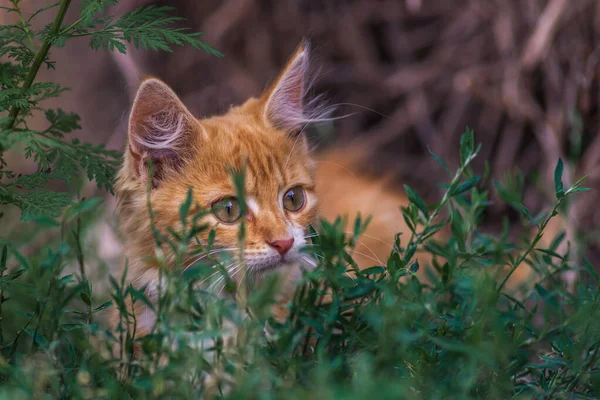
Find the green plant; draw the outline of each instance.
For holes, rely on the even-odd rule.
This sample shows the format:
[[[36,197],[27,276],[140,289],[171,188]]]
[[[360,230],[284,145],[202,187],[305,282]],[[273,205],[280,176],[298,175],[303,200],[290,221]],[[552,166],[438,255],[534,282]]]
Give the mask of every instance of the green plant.
[[[193,212],[191,193],[180,208],[180,228],[154,232],[156,244],[173,252],[172,268],[161,269],[156,303],[150,302],[148,290],[127,285],[127,267],[122,276],[109,278],[112,300],[95,290],[88,275],[91,254],[84,252],[83,233],[93,224],[99,203],[98,199],[71,200],[71,194],[46,189],[54,180],[74,180],[76,166],[109,191],[119,154],[64,138],[78,127],[78,117],[60,110],[44,110],[50,127],[43,132],[27,129],[27,119],[41,100],[58,95],[63,89],[54,84],[34,82],[41,65],[51,66],[48,50],[80,36],[90,36],[92,48],[125,51],[124,42],[159,50],[186,43],[216,53],[184,31],[168,27],[179,20],[167,16],[165,8],[145,7],[116,19],[100,15],[112,1],[83,1],[80,18],[65,27],[62,22],[70,1],[62,0],[25,19],[16,0],[3,10],[19,15],[20,24],[0,28],[0,55],[10,61],[0,64],[0,110],[8,113],[1,121],[0,143],[2,151],[17,150],[34,159],[40,167],[35,174],[18,176],[3,162],[1,166],[0,203],[20,207],[22,217],[37,228],[59,233],[40,250],[22,249],[4,237],[0,244],[0,395],[5,398],[195,398],[203,395],[232,398],[383,398],[432,399],[461,398],[598,398],[600,382],[599,276],[589,262],[574,266],[555,249],[564,236],[559,234],[547,250],[538,246],[549,220],[563,210],[571,196],[584,190],[581,179],[568,189],[562,184],[562,160],[557,163],[555,178],[556,201],[550,212],[534,216],[521,202],[522,179],[518,176],[493,184],[500,197],[522,214],[527,227],[538,227],[535,235],[524,243],[511,243],[506,233],[498,237],[485,233],[480,227],[490,202],[488,192],[480,189],[489,177],[476,175],[471,165],[479,150],[471,130],[462,135],[458,172],[451,174],[440,203],[429,206],[412,188],[405,186],[411,204],[402,211],[410,231],[398,235],[387,263],[359,271],[352,259],[352,249],[368,221],[357,217],[350,235],[345,233],[346,218],[322,223],[313,233],[309,250],[320,266],[305,273],[283,321],[274,319],[270,310],[276,302],[276,280],[267,280],[258,288],[238,287],[227,275],[226,260],[212,256],[213,233],[207,243],[197,243],[205,257],[192,265],[182,265],[189,243],[206,228],[198,223],[205,210]],[[138,323],[130,309],[134,303],[155,309],[159,318],[152,333],[135,338]],[[516,292],[507,292],[505,282],[524,262],[535,266],[536,280]],[[57,8],[56,21],[38,33],[29,24],[36,14]],[[104,311],[117,306],[121,318],[116,328],[103,323]],[[559,274],[573,269],[580,273],[573,290],[567,289]],[[244,173],[232,177],[243,201]],[[423,251],[434,256],[430,266],[418,261]],[[166,265],[162,251],[148,255]],[[445,228],[449,233],[443,240],[433,235]],[[431,154],[444,169],[450,171],[438,156]],[[426,280],[415,273],[424,268]],[[37,38],[43,44],[35,51]]]
[[[53,82],[37,82],[36,77],[41,67],[56,68],[50,57],[51,47],[63,47],[71,40],[86,37],[92,49],[117,50],[125,54],[127,42],[144,49],[171,51],[172,46],[189,45],[218,56],[220,53],[198,39],[199,34],[173,25],[185,19],[169,15],[170,7],[147,6],[138,8],[119,17],[104,15],[106,7],[117,4],[117,0],[85,0],[80,3],[80,18],[68,25],[64,24],[65,15],[71,4],[71,0],[62,0],[40,9],[28,17],[23,15],[19,6],[20,0],[10,0],[11,6],[0,6],[1,12],[18,16],[17,24],[0,26],[0,94],[0,113],[7,112],[0,120],[0,205],[11,205],[20,208],[22,221],[37,216],[58,217],[63,208],[71,203],[72,194],[46,189],[53,181],[64,181],[68,186],[81,170],[85,172],[89,180],[95,180],[99,188],[112,191],[112,181],[120,160],[120,154],[103,146],[84,143],[76,139],[68,140],[67,136],[79,128],[79,116],[62,110],[41,109],[40,102],[59,96],[66,89]],[[15,150],[34,160],[38,167],[36,173],[23,175],[16,174],[4,160],[2,154],[9,150]],[[41,131],[30,129],[26,121],[35,112],[44,112],[49,127]],[[50,12],[55,10],[56,14],[52,23],[37,32],[32,27],[32,21],[42,13]]]
[[[461,147],[461,164],[438,204],[429,207],[414,190],[407,188],[411,204],[403,212],[411,231],[398,236],[388,262],[358,272],[350,254],[367,221],[357,218],[351,235],[344,234],[345,219],[326,222],[313,234],[313,253],[320,267],[305,273],[283,321],[274,320],[270,311],[276,299],[275,282],[267,280],[257,291],[237,286],[226,276],[225,260],[210,256],[214,237],[200,247],[206,257],[190,266],[181,265],[189,242],[206,227],[197,224],[205,209],[193,213],[191,193],[181,207],[181,228],[155,232],[156,243],[173,251],[175,268],[165,268],[161,273],[157,306],[150,302],[146,290],[129,287],[125,276],[110,278],[114,305],[120,309],[120,323],[115,330],[100,324],[96,315],[112,305],[106,301],[92,308],[87,300],[92,291],[83,278],[64,274],[65,261],[72,255],[84,266],[80,245],[58,244],[46,253],[27,257],[13,249],[2,253],[2,318],[3,358],[0,373],[5,383],[1,390],[10,398],[46,395],[53,397],[94,398],[132,397],[136,398],[216,396],[230,398],[370,398],[375,392],[379,398],[597,398],[600,381],[599,277],[590,264],[569,266],[568,255],[536,247],[547,222],[559,208],[533,218],[507,185],[495,184],[540,232],[524,244],[509,243],[506,235],[497,238],[479,230],[488,203],[488,193],[477,188],[482,180],[469,167],[477,152],[472,131],[465,133]],[[521,259],[537,265],[538,281],[513,294],[504,291],[504,278]],[[157,310],[158,322],[151,334],[134,339],[137,323],[130,307],[138,302]],[[61,229],[77,234],[95,205],[85,200],[70,207]],[[556,169],[557,204],[583,189],[580,181],[567,190],[562,186],[560,161]],[[428,281],[417,278],[419,250],[434,254],[434,262],[427,268]],[[573,292],[568,290],[558,274],[575,268],[581,274]],[[446,226],[451,233],[445,240],[434,240],[432,234]],[[233,177],[242,197],[243,174]],[[5,267],[16,262],[19,268],[8,274]],[[152,256],[164,263],[160,251]],[[238,342],[226,344],[235,335]]]

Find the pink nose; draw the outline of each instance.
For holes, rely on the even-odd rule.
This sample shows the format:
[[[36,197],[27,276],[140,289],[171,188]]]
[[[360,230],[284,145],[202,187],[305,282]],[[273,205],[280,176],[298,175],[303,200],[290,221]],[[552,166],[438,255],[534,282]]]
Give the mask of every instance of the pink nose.
[[[292,238],[284,240],[277,240],[272,242],[268,242],[268,245],[277,250],[280,255],[283,256],[287,253],[292,246],[294,242],[294,238],[292,236]]]

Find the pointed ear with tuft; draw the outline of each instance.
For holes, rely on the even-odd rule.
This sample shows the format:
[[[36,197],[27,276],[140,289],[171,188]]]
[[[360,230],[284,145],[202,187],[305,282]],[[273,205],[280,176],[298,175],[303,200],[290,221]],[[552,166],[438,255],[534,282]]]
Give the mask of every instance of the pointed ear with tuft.
[[[266,122],[290,135],[296,135],[301,132],[306,124],[312,122],[317,122],[326,118],[326,113],[316,107],[317,99],[305,105],[304,98],[310,82],[308,77],[310,44],[305,39],[298,48],[276,80],[265,92],[262,97],[264,104],[264,118]]]
[[[149,159],[153,166],[152,187],[156,188],[169,174],[180,170],[191,151],[190,141],[196,131],[198,123],[172,90],[162,81],[155,79],[148,79],[142,83],[137,93],[132,109],[129,121],[129,145],[128,151],[134,168],[134,172],[139,179],[144,180],[148,178]]]

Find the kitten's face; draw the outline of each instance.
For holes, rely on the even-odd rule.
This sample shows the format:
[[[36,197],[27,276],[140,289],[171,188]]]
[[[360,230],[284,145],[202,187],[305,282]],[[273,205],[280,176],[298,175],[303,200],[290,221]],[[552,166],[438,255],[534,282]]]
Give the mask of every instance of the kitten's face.
[[[309,225],[315,218],[317,201],[314,190],[314,176],[312,162],[303,136],[289,136],[263,123],[256,112],[260,105],[256,100],[251,100],[243,106],[233,109],[226,115],[200,121],[196,135],[200,140],[192,147],[190,158],[175,176],[158,184],[152,198],[158,221],[167,225],[176,223],[179,218],[178,207],[185,199],[189,187],[193,188],[193,199],[202,207],[213,212],[203,220],[216,230],[216,247],[234,249],[239,248],[238,231],[242,219],[245,224],[244,260],[250,271],[257,272],[272,270],[300,261],[304,256],[299,252],[306,242],[305,236]],[[242,218],[230,170],[241,171],[246,164],[245,189],[247,215]]]
[[[117,192],[121,199],[121,223],[125,235],[147,234],[149,230],[145,201],[148,175],[147,165],[150,159],[154,166],[151,197],[157,227],[162,230],[179,225],[179,208],[186,198],[189,188],[193,190],[193,201],[201,207],[213,211],[203,220],[216,230],[215,247],[230,252],[235,257],[240,254],[238,234],[242,218],[246,228],[243,252],[246,269],[234,263],[230,267],[230,273],[243,269],[253,273],[282,270],[302,263],[315,264],[299,251],[306,243],[305,235],[316,214],[317,201],[314,190],[314,172],[303,130],[308,120],[303,100],[308,62],[308,51],[305,45],[300,47],[278,79],[260,98],[248,100],[244,105],[231,109],[226,115],[199,120],[194,118],[168,86],[155,79],[146,80],[140,87],[130,116],[128,149],[117,185]],[[242,171],[245,165],[245,198],[247,214],[242,217],[230,171]],[[144,242],[136,252],[149,251]],[[206,242],[209,230],[199,237]]]

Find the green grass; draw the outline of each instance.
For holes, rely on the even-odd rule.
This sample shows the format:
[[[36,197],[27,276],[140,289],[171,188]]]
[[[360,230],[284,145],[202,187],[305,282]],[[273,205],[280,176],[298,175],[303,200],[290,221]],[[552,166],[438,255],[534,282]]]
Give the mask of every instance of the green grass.
[[[274,282],[268,281],[256,291],[230,283],[220,296],[199,283],[214,271],[212,263],[200,263],[182,272],[176,268],[162,275],[166,283],[155,306],[158,316],[157,328],[147,337],[131,338],[137,324],[125,300],[150,303],[143,292],[127,285],[124,277],[111,278],[113,302],[101,302],[86,277],[86,263],[77,239],[97,204],[86,200],[70,208],[60,230],[71,233],[69,239],[27,256],[7,245],[2,252],[2,355],[0,392],[7,398],[196,398],[204,394],[227,398],[402,398],[413,399],[482,398],[597,398],[600,385],[600,324],[598,276],[588,262],[572,266],[567,255],[536,246],[547,222],[580,187],[580,182],[570,188],[562,188],[560,161],[556,173],[557,207],[535,219],[520,203],[515,205],[529,225],[537,225],[540,232],[524,244],[514,244],[485,234],[478,228],[489,202],[469,164],[477,154],[472,131],[464,134],[459,171],[452,176],[440,203],[428,206],[408,187],[411,203],[403,212],[413,231],[399,234],[387,264],[358,271],[348,252],[365,226],[359,217],[355,222],[353,235],[344,235],[342,218],[330,224],[324,221],[313,239],[320,267],[306,273],[296,292],[285,321],[275,321],[270,312],[276,292]],[[185,246],[203,227],[196,226],[200,214],[187,219],[191,198],[182,205],[182,229],[168,233],[156,231],[156,240],[182,260]],[[523,260],[534,266],[539,278],[517,294],[507,294],[503,286],[506,267],[513,271]],[[120,326],[113,330],[100,322],[110,307],[120,307]],[[568,291],[558,274],[575,268],[580,274],[573,291]],[[432,266],[418,266],[420,250],[436,255]],[[444,241],[433,241],[432,234],[446,226],[451,233]],[[74,261],[80,264],[79,273],[65,275],[64,266]],[[424,280],[414,273],[420,268],[427,268]],[[235,344],[226,344],[232,335],[237,337]],[[507,197],[511,191],[497,183]],[[345,273],[351,270],[357,277],[352,279]],[[326,293],[332,301],[320,301]]]

